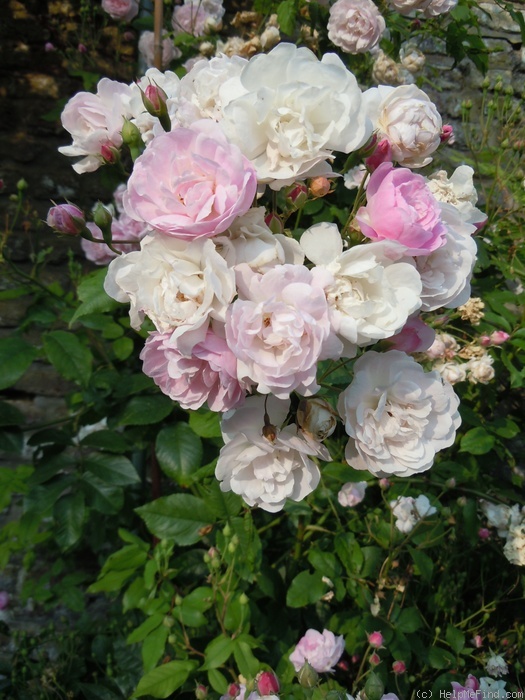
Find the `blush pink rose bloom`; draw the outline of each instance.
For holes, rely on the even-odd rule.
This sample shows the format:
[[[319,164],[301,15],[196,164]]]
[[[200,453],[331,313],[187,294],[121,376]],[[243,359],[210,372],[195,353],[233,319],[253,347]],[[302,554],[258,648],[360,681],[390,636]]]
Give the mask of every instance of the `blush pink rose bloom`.
[[[148,338],[140,356],[143,362],[143,372],[152,378],[163,393],[179,403],[186,410],[196,410],[206,402],[211,410],[223,412],[237,407],[244,402],[246,385],[237,380],[237,361],[224,339],[215,334],[212,330],[208,330],[204,340],[194,346],[190,357],[184,355],[177,347],[177,340],[172,333],[152,333]]]
[[[377,46],[385,30],[385,21],[374,3],[370,0],[337,0],[330,9],[330,16],[328,22],[328,37],[333,43],[347,53],[353,54],[364,53],[369,51]]]
[[[237,147],[229,142],[218,125],[210,120],[200,120],[188,128],[180,127],[154,138],[146,150],[135,162],[124,198],[124,209],[134,219],[144,221],[152,228],[172,236],[186,240],[202,237],[210,237],[224,232],[238,216],[246,213],[251,206],[256,192],[257,182],[254,168]]]
[[[138,13],[139,9],[139,4],[138,0],[102,0],[101,5],[103,10],[109,14],[112,19],[126,22],[130,22]]]
[[[172,17],[172,26],[175,34],[180,34],[185,32],[197,37],[203,36],[209,32],[219,30],[222,26],[222,18],[225,11],[222,5],[222,0],[185,0],[184,4],[175,6]]]
[[[345,646],[344,637],[340,636],[336,637],[332,632],[326,629],[321,633],[313,629],[309,629],[299,642],[289,658],[297,673],[301,669],[305,662],[308,662],[317,673],[328,672],[332,672],[344,651]]]
[[[360,482],[348,482],[343,485],[338,493],[338,502],[344,507],[353,507],[359,504],[364,499],[367,486],[367,482],[362,481]]]
[[[367,188],[367,204],[358,210],[356,218],[364,235],[375,241],[388,240],[400,243],[410,250],[410,255],[425,255],[445,245],[447,230],[441,219],[439,204],[428,187],[424,177],[416,174],[407,168],[394,168],[391,163],[385,162],[372,173]]]
[[[316,378],[318,360],[339,356],[343,346],[332,332],[324,288],[326,282],[332,280],[331,274],[319,268],[311,271],[301,265],[278,265],[262,275],[255,273],[244,263],[237,267],[238,276],[237,285],[241,296],[227,310],[226,327],[226,338],[229,346],[237,357],[239,377],[257,384],[259,392],[265,394],[271,393],[280,398],[287,398],[294,389],[306,397],[319,389]]]

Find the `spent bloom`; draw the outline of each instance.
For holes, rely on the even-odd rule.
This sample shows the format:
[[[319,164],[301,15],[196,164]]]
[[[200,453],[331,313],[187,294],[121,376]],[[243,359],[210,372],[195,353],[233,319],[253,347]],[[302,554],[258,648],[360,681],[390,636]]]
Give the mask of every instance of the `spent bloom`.
[[[367,482],[364,481],[360,482],[349,482],[344,484],[341,488],[337,496],[339,503],[344,507],[353,507],[360,503],[364,498],[367,486]]]
[[[488,659],[485,664],[485,669],[487,673],[494,677],[498,677],[502,675],[506,675],[508,672],[508,668],[502,656],[498,655],[491,655]]]
[[[347,53],[353,54],[364,53],[372,50],[377,46],[385,30],[385,21],[374,3],[370,0],[337,0],[330,9],[330,14],[328,22],[328,37],[333,43]]]
[[[436,512],[436,508],[430,505],[428,498],[422,494],[415,498],[408,496],[401,496],[389,503],[393,514],[396,519],[395,526],[402,533],[409,533],[421,519]]]
[[[503,552],[506,558],[513,564],[520,566],[525,566],[525,522],[523,521],[519,523],[511,523],[508,532],[507,540],[503,549]]]
[[[309,629],[306,633],[299,641],[289,658],[297,673],[302,668],[305,662],[308,662],[316,672],[332,672],[343,653],[345,645],[343,636],[336,637],[332,632],[326,629],[321,633],[314,629]]]

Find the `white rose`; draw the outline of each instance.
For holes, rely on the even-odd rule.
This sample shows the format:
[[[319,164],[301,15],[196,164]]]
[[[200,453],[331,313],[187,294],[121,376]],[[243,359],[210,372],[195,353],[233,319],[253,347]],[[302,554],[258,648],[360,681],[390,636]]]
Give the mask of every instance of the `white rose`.
[[[279,264],[303,264],[304,256],[298,242],[286,236],[279,234],[273,234],[264,221],[266,211],[264,207],[257,207],[251,209],[245,214],[235,219],[232,224],[225,233],[213,238],[218,251],[227,262],[228,266],[232,268],[242,263],[246,263],[255,271],[264,272]]]
[[[371,125],[362,106],[362,95],[354,75],[347,70],[339,57],[334,54],[325,54],[320,62],[308,48],[281,43],[268,54],[259,54],[250,59],[238,78],[227,81],[222,87],[221,96],[224,116],[221,125],[229,137],[255,165],[259,181],[278,189],[299,179],[331,173],[328,163],[333,151],[349,153],[361,147],[371,135]]]
[[[337,0],[330,9],[330,14],[328,22],[328,38],[346,53],[355,54],[368,52],[377,46],[385,30],[385,21],[374,3],[370,0]]]
[[[480,687],[479,688],[484,699],[497,700],[504,700],[510,696],[505,689],[506,681],[498,681],[488,677],[481,677],[479,680]]]
[[[345,424],[345,430],[350,437],[345,452],[346,461],[355,469],[368,470],[377,476],[410,476],[426,470],[432,466],[436,452],[454,443],[456,429],[461,421],[457,409],[459,401],[451,386],[443,381],[438,372],[427,372],[411,357],[400,351],[393,350],[385,353],[370,351],[363,354],[354,365],[354,380],[339,397],[338,410]]]
[[[147,235],[141,242],[141,250],[121,255],[110,263],[104,285],[107,294],[118,301],[130,303],[130,319],[133,328],[139,329],[146,314],[160,333],[175,329],[175,338],[194,330],[205,335],[210,318],[223,322],[227,308],[235,295],[235,275],[217,251],[211,239],[200,239],[187,242],[173,237],[158,235]]]
[[[431,0],[387,0],[390,8],[404,15],[408,15],[414,11],[417,10],[421,11],[426,9],[431,2]]]
[[[496,528],[499,536],[502,537],[507,537],[509,524],[511,517],[511,509],[507,506],[502,504],[498,505],[481,499],[480,504],[481,509],[487,520],[488,525]]]
[[[334,282],[325,288],[332,327],[344,344],[344,357],[354,357],[357,346],[364,346],[392,336],[404,326],[409,316],[420,307],[421,279],[413,264],[398,261],[405,251],[403,247],[391,242],[381,242],[358,245],[344,251],[341,237],[336,224],[319,223],[313,226],[302,234],[300,244],[306,256],[317,266],[326,268],[334,278]]]
[[[273,396],[254,396],[248,397],[241,410],[230,411],[224,415],[221,425],[225,446],[221,449],[214,475],[221,481],[220,487],[222,491],[232,491],[242,497],[249,506],[257,506],[269,512],[277,512],[283,509],[287,498],[297,501],[302,500],[317,487],[320,477],[319,468],[309,457],[318,456],[326,460],[331,458],[325,447],[304,436],[294,423],[281,429],[289,410],[290,401],[280,400]],[[265,421],[265,411],[270,422]]]
[[[393,158],[399,163],[410,168],[421,168],[432,161],[431,155],[441,144],[442,120],[435,105],[425,93],[414,85],[404,85],[393,87],[380,85],[376,88],[372,88],[363,93],[366,107],[374,127],[379,133],[380,138],[387,138],[391,145]]]
[[[418,256],[414,259],[416,267],[421,277],[423,287],[421,297],[423,311],[433,311],[441,307],[450,308],[456,308],[466,302],[470,297],[470,282],[476,261],[477,253],[477,246],[471,234],[476,230],[474,226],[464,221],[453,206],[446,204],[440,204],[441,218],[447,229],[445,245],[426,256]]]
[[[487,661],[485,666],[485,670],[492,676],[498,677],[498,676],[508,674],[508,668],[502,656],[498,655],[492,655]],[[521,537],[523,537],[523,533],[521,533]]]
[[[405,534],[409,533],[415,526],[417,522],[426,516],[436,513],[436,508],[430,505],[428,498],[422,494],[416,498],[401,496],[389,503],[393,514],[396,519],[395,526],[399,531]]]
[[[434,365],[434,369],[438,371],[445,380],[452,385],[456,384],[458,382],[465,381],[467,377],[466,365],[452,362],[446,362]]]
[[[423,69],[426,62],[425,56],[418,48],[418,47],[408,42],[407,42],[401,46],[399,53],[401,63],[410,73],[416,73]]]
[[[462,219],[467,222],[474,225],[484,223],[488,217],[475,206],[478,200],[478,195],[473,182],[474,171],[470,166],[462,165],[457,168],[452,175],[448,179],[446,171],[440,170],[430,175],[427,181],[428,186],[438,201],[444,202],[454,206],[458,211]]]
[[[338,502],[344,507],[353,507],[359,504],[364,498],[367,486],[367,482],[363,481],[361,482],[349,482],[344,484],[338,492]]]
[[[426,18],[433,17],[449,12],[456,7],[458,0],[431,0],[429,4],[425,7],[423,13]]]
[[[493,359],[490,355],[486,354],[480,357],[472,359],[467,363],[468,375],[469,381],[475,384],[478,383],[487,384],[495,377],[495,371],[493,367]]]
[[[508,533],[508,538],[503,549],[504,554],[509,561],[513,564],[521,566],[525,566],[525,523],[519,523],[521,524],[510,526]],[[490,675],[498,675],[488,669],[488,665],[486,671],[492,674]]]

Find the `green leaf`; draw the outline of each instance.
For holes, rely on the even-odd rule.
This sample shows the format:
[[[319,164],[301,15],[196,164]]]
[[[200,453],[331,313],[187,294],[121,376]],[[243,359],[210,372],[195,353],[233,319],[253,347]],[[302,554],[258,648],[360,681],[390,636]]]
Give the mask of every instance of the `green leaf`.
[[[234,657],[239,671],[245,678],[250,679],[255,677],[261,666],[260,662],[256,659],[251,650],[252,645],[246,638],[245,640],[246,635],[243,635],[235,639],[234,652]]]
[[[220,414],[204,409],[200,409],[197,411],[192,411],[189,416],[189,424],[194,433],[203,438],[220,438],[222,435],[220,427]]]
[[[89,434],[84,438],[81,441],[82,446],[91,447],[106,451],[119,453],[128,451],[131,448],[129,442],[119,433],[109,430],[101,430]]]
[[[146,561],[148,557],[146,549],[140,544],[130,544],[111,554],[105,562],[101,573],[104,574],[110,571],[120,571],[140,568]]]
[[[432,578],[433,568],[433,563],[430,557],[422,551],[410,547],[408,548],[414,563],[417,568],[417,573],[419,573],[424,581],[430,582]]]
[[[88,500],[88,505],[94,509],[104,514],[109,515],[118,513],[122,507],[124,502],[123,493],[121,487],[114,486],[106,483],[90,472],[85,472],[82,477],[82,484]]]
[[[86,470],[97,476],[102,481],[107,484],[115,486],[123,486],[140,483],[140,478],[135,468],[129,459],[123,456],[100,454],[92,454],[85,462],[85,466]]]
[[[164,620],[165,614],[163,613],[155,613],[149,617],[140,625],[131,632],[126,639],[126,643],[129,645],[141,642],[154,630],[160,626]]]
[[[173,402],[166,396],[160,395],[158,396],[137,396],[132,398],[127,404],[118,419],[118,424],[123,426],[128,425],[147,425],[157,423],[161,421],[171,413],[174,407]]]
[[[196,543],[201,537],[201,530],[215,521],[210,515],[209,509],[203,500],[189,494],[176,494],[160,498],[150,503],[136,509],[136,511],[144,521],[150,532],[160,539],[172,539],[176,544],[185,546]]]
[[[82,344],[78,337],[73,333],[65,331],[51,331],[43,337],[44,348],[48,358],[58,372],[66,379],[77,382],[86,387],[91,375],[91,370],[93,358],[90,349]]]
[[[185,683],[192,671],[198,666],[197,661],[171,661],[156,668],[145,675],[140,681],[133,697],[138,697],[146,695],[150,695],[155,698],[166,698]]]
[[[338,535],[335,540],[335,550],[343,565],[349,573],[360,574],[364,561],[364,557],[360,547],[353,534],[351,533],[347,533]]]
[[[222,695],[226,693],[228,686],[228,681],[224,675],[216,669],[210,669],[208,672],[208,679],[211,687],[218,693]]]
[[[418,611],[415,607],[411,607],[402,610],[395,624],[395,629],[405,633],[409,633],[414,632],[422,627],[423,623]]]
[[[475,455],[487,454],[493,447],[495,443],[495,437],[489,433],[482,427],[477,427],[470,430],[462,437],[460,445],[460,452],[466,452]]]
[[[294,34],[297,10],[295,0],[284,0],[279,5],[277,9],[277,17],[279,26],[282,33],[290,35]]]
[[[461,652],[465,645],[465,635],[453,625],[449,624],[446,631],[446,640],[453,650],[457,653]]]
[[[212,640],[207,646],[204,652],[205,654],[205,662],[201,670],[208,670],[220,667],[225,663],[234,651],[235,642],[229,637],[222,635]]]
[[[15,407],[4,401],[0,401],[0,426],[17,426],[22,425],[27,421],[23,413]],[[2,376],[3,374],[3,366],[2,368]]]
[[[161,658],[164,652],[169,631],[167,627],[161,624],[145,638],[142,645],[141,652],[144,669],[146,673],[153,669]]]
[[[70,321],[70,326],[81,317],[90,314],[108,312],[118,308],[119,304],[107,295],[104,289],[104,282],[107,272],[107,268],[103,268],[92,273],[83,280],[79,285],[77,291],[78,298],[81,302],[77,308]]]
[[[16,336],[11,336],[0,339],[0,365],[1,369],[0,380],[0,390],[12,386],[22,377],[37,355],[35,348],[21,338]]]
[[[192,476],[201,466],[203,451],[201,439],[196,435],[187,423],[181,422],[172,427],[165,428],[158,433],[155,448],[160,467],[167,476],[181,486],[189,486],[193,481]]]
[[[456,657],[446,650],[436,646],[432,646],[428,651],[428,662],[431,667],[439,670],[453,667],[456,663]]]
[[[119,591],[131,576],[136,575],[136,569],[127,569],[129,570],[115,571],[110,571],[106,574],[102,576],[95,582],[88,587],[88,592],[92,593],[107,592],[112,592]]]
[[[62,550],[68,549],[77,543],[81,537],[85,515],[85,511],[84,494],[80,491],[76,491],[75,493],[62,496],[54,505],[53,514],[56,527],[55,539]]]
[[[327,586],[322,580],[323,574],[320,572],[311,573],[307,571],[303,571],[294,578],[288,590],[286,598],[286,602],[289,607],[296,608],[302,607],[317,602],[327,591]]]
[[[242,498],[232,492],[224,492],[220,489],[219,481],[215,480],[211,483],[205,499],[209,507],[219,520],[229,519],[238,515],[244,504]]]
[[[131,355],[134,348],[134,344],[132,339],[128,337],[122,337],[115,340],[112,344],[112,348],[116,358],[121,361],[128,359]]]

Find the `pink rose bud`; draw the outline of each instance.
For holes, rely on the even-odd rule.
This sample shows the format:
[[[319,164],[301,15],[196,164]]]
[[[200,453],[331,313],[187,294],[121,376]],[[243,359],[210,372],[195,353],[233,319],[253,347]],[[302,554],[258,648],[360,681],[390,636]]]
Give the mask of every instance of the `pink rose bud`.
[[[9,594],[5,591],[0,591],[0,610],[3,610],[7,608],[9,604]]]
[[[86,225],[84,214],[78,207],[72,204],[60,204],[49,209],[46,221],[47,225],[59,233],[67,235],[79,235],[85,229]]]
[[[260,673],[256,680],[256,685],[258,693],[262,696],[274,694],[278,692],[280,687],[279,681],[274,673],[270,671],[265,671]]]
[[[88,51],[87,47],[84,44],[80,43],[79,42],[77,49],[79,53],[87,53]]]
[[[361,659],[361,656],[358,654],[353,654],[351,658],[352,663],[355,664],[359,663]]]
[[[499,330],[493,332],[490,337],[491,345],[500,345],[504,343],[509,339],[510,335],[503,331]]]
[[[483,639],[481,635],[475,635],[472,641],[473,645],[477,648],[481,648],[483,645]]]
[[[368,635],[368,641],[370,645],[372,647],[377,649],[381,647],[383,643],[383,636],[380,631],[375,631]]]
[[[390,481],[386,478],[381,478],[379,481],[379,485],[382,490],[385,490],[389,488],[391,484],[390,485]]]
[[[381,659],[379,655],[375,652],[370,656],[369,661],[372,666],[376,666],[380,664],[381,663]]]
[[[348,661],[344,660],[340,660],[337,664],[337,668],[343,671],[349,671],[350,667]]]
[[[235,683],[233,683],[229,685],[226,695],[227,694],[231,699],[237,698],[238,694],[239,694],[241,689],[239,684]]]
[[[309,186],[309,190],[311,195],[316,198],[320,198],[326,196],[330,192],[331,184],[327,178],[322,176],[318,176],[310,180]]]
[[[490,531],[486,528],[480,528],[478,531],[478,537],[483,540],[489,539],[490,537]]]
[[[480,688],[479,681],[471,674],[469,674],[465,683],[465,689],[476,691]]]
[[[207,698],[208,694],[208,690],[205,685],[199,684],[198,684],[195,689],[195,694],[196,700],[204,700]]]
[[[285,201],[288,207],[292,209],[299,209],[305,204],[308,199],[308,191],[306,185],[303,183],[296,183],[289,188],[286,192],[285,197]]]
[[[141,91],[143,104],[149,114],[158,118],[165,132],[169,132],[171,129],[171,122],[167,107],[167,101],[168,97],[165,91],[157,85],[150,84],[146,87],[145,91]]]
[[[393,662],[392,667],[394,674],[399,675],[404,674],[406,671],[406,666],[404,662],[400,660]]]
[[[49,42],[46,42],[44,48],[45,51],[48,52],[52,52],[56,51],[56,48],[53,43]]]
[[[101,145],[100,153],[105,163],[109,164],[113,164],[118,162],[119,157],[119,153],[118,149],[114,147],[111,143]]]
[[[384,162],[392,162],[392,150],[391,145],[387,139],[383,139],[378,142],[374,151],[365,161],[365,165],[370,172],[372,172]]]
[[[482,335],[479,339],[479,343],[484,347],[487,347],[491,345],[491,339],[490,337],[486,335]]]
[[[135,33],[132,31],[128,30],[122,34],[122,39],[127,42],[131,42],[135,41],[136,37]]]
[[[278,215],[272,212],[268,213],[265,218],[265,223],[274,234],[282,234],[284,230],[284,226],[282,221]]]
[[[453,144],[455,140],[454,136],[453,127],[450,125],[443,125],[442,131],[440,137],[441,143],[447,143],[451,145]]]

